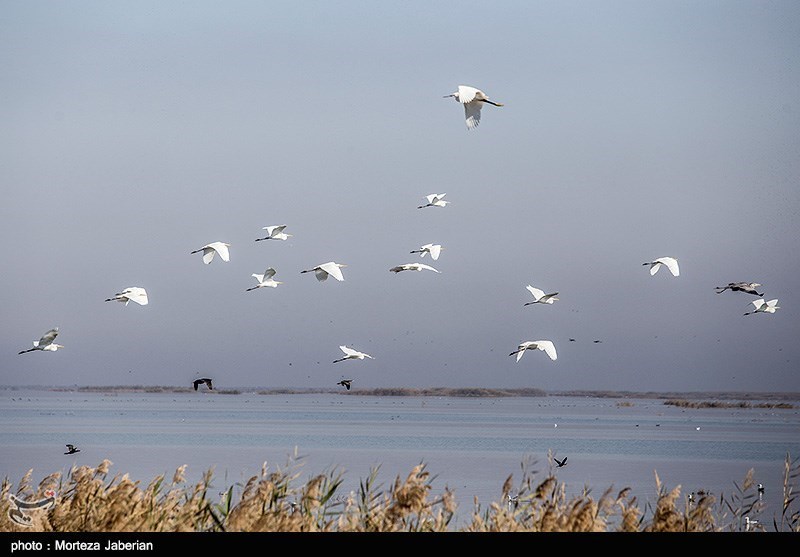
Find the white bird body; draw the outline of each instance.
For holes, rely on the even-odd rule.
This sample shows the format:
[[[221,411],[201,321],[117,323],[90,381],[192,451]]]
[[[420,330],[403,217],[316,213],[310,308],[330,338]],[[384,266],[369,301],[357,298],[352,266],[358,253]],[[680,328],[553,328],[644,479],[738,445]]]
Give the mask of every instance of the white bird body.
[[[123,302],[127,306],[130,301],[132,301],[140,305],[147,305],[149,302],[147,293],[145,289],[141,287],[129,287],[114,295],[115,296],[104,301],[116,301]]]
[[[283,283],[282,281],[277,281],[273,279],[273,278],[276,273],[276,269],[269,267],[271,268],[267,268],[263,274],[252,274],[251,276],[255,278],[257,282],[256,286],[251,287],[246,289],[246,291],[251,291],[259,288],[266,287],[270,287],[274,288]]]
[[[345,345],[342,345],[338,348],[346,355],[343,357],[333,361],[335,363],[351,359],[357,359],[362,360],[366,358],[374,359],[371,355],[358,351]]]
[[[263,227],[261,228],[267,232],[267,236],[263,238],[258,238],[254,241],[271,240],[286,240],[293,235],[282,232],[288,225],[274,225],[270,226]]]
[[[46,332],[38,341],[32,341],[33,346],[32,348],[18,352],[21,354],[38,350],[47,351],[55,351],[59,348],[63,348],[64,346],[59,344],[53,343],[59,332],[59,328],[56,327]]]
[[[503,104],[493,101],[482,91],[474,87],[463,85],[459,85],[457,91],[449,95],[445,95],[444,98],[452,97],[464,106],[466,123],[468,129],[473,129],[479,125],[481,117],[481,109],[484,103],[491,104],[502,108]]]
[[[766,301],[762,298],[752,301],[753,306],[756,308],[752,311],[744,313],[744,315],[747,315],[755,313],[775,313],[777,309],[781,309],[777,304],[779,299],[774,299]]]
[[[301,273],[314,272],[318,281],[326,281],[329,275],[339,281],[344,281],[344,278],[341,269],[347,265],[330,261],[309,269],[301,271]]]
[[[557,354],[555,346],[553,342],[548,340],[539,340],[535,341],[526,341],[519,344],[517,350],[509,354],[509,356],[516,355],[516,361],[519,362],[524,354],[526,350],[532,350],[536,349],[544,351],[548,355],[551,360],[555,361],[557,358]]]
[[[642,264],[650,266],[650,274],[654,276],[662,266],[666,266],[673,276],[679,276],[680,272],[678,262],[675,258],[669,257],[661,257],[649,262]]]
[[[451,202],[443,199],[446,193],[441,193],[439,194],[430,194],[424,197],[427,199],[427,204],[418,206],[418,208],[433,207],[444,207]]]
[[[442,245],[429,243],[421,246],[418,250],[413,250],[409,253],[420,253],[420,257],[424,257],[426,254],[430,254],[431,258],[434,260],[438,260],[442,249]]]
[[[558,292],[548,293],[547,294],[542,290],[527,284],[526,289],[534,296],[534,301],[525,303],[524,305],[528,305],[538,303],[549,304],[553,304],[557,300],[558,300],[557,296]]]
[[[398,273],[402,271],[407,271],[411,270],[415,271],[428,270],[438,273],[441,272],[430,266],[425,264],[419,263],[408,263],[393,267],[389,269],[391,272]]]
[[[203,252],[203,262],[209,265],[217,253],[223,261],[228,262],[229,260],[229,250],[230,244],[222,242],[213,242],[208,244],[197,250],[190,252],[191,254]]]

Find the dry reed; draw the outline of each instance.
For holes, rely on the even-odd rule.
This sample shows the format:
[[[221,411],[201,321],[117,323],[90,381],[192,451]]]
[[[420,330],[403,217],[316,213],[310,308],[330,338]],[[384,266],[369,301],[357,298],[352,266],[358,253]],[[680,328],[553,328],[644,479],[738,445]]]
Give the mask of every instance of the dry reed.
[[[230,486],[221,492],[212,486],[213,470],[206,471],[199,482],[189,485],[185,479],[185,465],[178,468],[168,484],[162,474],[144,486],[125,475],[109,478],[110,461],[104,460],[95,468],[84,466],[72,468],[65,480],[60,473],[48,475],[34,488],[31,469],[20,479],[15,490],[7,477],[0,486],[0,531],[113,532],[439,532],[456,531],[452,524],[456,509],[454,494],[448,489],[436,497],[432,492],[433,478],[421,462],[405,478],[398,476],[388,489],[376,484],[378,469],[373,469],[354,492],[340,493],[343,474],[336,469],[318,474],[303,484],[298,481],[302,459],[294,453],[285,466],[271,470],[265,462],[259,475],[252,476],[244,485]],[[640,507],[628,488],[615,492],[609,488],[596,499],[586,487],[579,496],[568,497],[566,487],[556,476],[552,463],[537,481],[538,472],[531,469],[533,461],[523,461],[521,479],[515,487],[513,473],[503,483],[499,499],[483,509],[477,498],[469,521],[457,531],[476,532],[692,532],[757,531],[800,532],[800,507],[794,485],[800,475],[800,463],[786,455],[783,500],[781,515],[770,522],[762,519],[763,509],[750,471],[729,497],[700,492],[699,498],[681,496],[681,485],[668,489],[655,474],[657,498],[653,506]],[[13,500],[33,501],[55,492],[55,504],[46,509],[26,511],[31,523],[25,527],[9,519]],[[220,493],[220,500],[212,500],[212,492]]]

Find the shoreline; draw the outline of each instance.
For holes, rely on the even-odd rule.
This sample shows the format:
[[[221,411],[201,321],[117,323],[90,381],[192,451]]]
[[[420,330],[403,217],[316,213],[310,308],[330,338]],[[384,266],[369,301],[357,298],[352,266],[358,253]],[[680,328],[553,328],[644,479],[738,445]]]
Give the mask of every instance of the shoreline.
[[[768,400],[777,401],[800,401],[800,392],[748,392],[726,391],[643,391],[577,390],[547,391],[535,388],[517,388],[501,389],[481,387],[438,387],[420,388],[394,387],[346,390],[327,388],[282,388],[243,387],[231,389],[216,389],[202,394],[235,395],[245,394],[276,395],[337,394],[344,396],[410,396],[417,397],[424,396],[474,398],[519,397],[570,397],[632,399],[666,399],[704,400],[708,399],[738,401]],[[53,386],[31,385],[27,386],[0,386],[1,391],[16,391],[25,390],[59,392],[106,393],[110,394],[121,393],[194,393],[194,388],[171,385],[149,385]]]

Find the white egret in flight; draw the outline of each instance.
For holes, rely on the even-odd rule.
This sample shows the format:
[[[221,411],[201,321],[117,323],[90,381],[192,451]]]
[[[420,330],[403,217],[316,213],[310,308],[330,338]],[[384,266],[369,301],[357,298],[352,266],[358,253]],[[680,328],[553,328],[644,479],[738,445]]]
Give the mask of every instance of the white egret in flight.
[[[442,249],[442,245],[429,243],[421,246],[418,250],[413,250],[409,253],[420,253],[420,257],[424,257],[428,252],[433,260],[438,260],[440,254]]]
[[[411,270],[415,271],[428,270],[438,273],[441,272],[430,266],[425,264],[419,263],[408,263],[393,267],[388,270],[391,272],[398,273],[402,271],[407,271]]]
[[[537,303],[549,304],[553,304],[557,300],[558,300],[557,296],[558,292],[548,293],[547,294],[542,290],[534,287],[530,285],[527,285],[526,288],[534,297],[534,301],[528,302],[524,304],[525,306]]]
[[[444,207],[451,202],[443,199],[446,194],[445,192],[440,194],[430,194],[424,197],[427,199],[427,204],[418,206],[417,208],[434,207]]]
[[[723,287],[715,287],[718,294],[723,292],[729,289],[732,291],[738,291],[759,296],[760,298],[763,294],[757,292],[757,288],[762,284],[753,282],[749,283],[745,282],[737,282],[735,283],[730,283]]]
[[[457,101],[464,105],[466,124],[468,129],[473,129],[479,125],[481,117],[481,109],[484,103],[491,104],[502,108],[503,104],[490,100],[488,96],[482,91],[476,88],[470,86],[460,85],[457,91],[449,95],[445,95],[444,98],[453,97]]]
[[[277,281],[273,279],[274,275],[276,274],[276,270],[273,267],[267,268],[263,274],[255,274],[250,275],[255,278],[258,283],[254,286],[246,289],[246,291],[251,291],[259,288],[266,287],[270,287],[274,288],[283,283],[282,281]]]
[[[206,264],[210,264],[216,254],[218,253],[221,259],[227,263],[229,260],[229,250],[230,244],[222,242],[213,242],[208,244],[197,250],[190,252],[191,254],[203,252],[203,262]]]
[[[679,276],[680,272],[678,263],[676,259],[671,257],[661,257],[649,262],[642,264],[646,266],[650,265],[650,273],[652,277],[663,265],[667,267],[673,276]]]
[[[38,350],[49,351],[55,351],[59,348],[63,348],[65,346],[53,342],[59,333],[59,328],[56,327],[46,332],[38,341],[33,341],[33,347],[29,349],[20,351],[19,354],[21,354]]]
[[[331,261],[331,262],[324,263],[310,269],[301,271],[301,275],[303,273],[314,272],[318,281],[326,281],[329,275],[339,281],[345,281],[341,269],[341,268],[347,266],[346,264],[342,264]]]
[[[744,313],[743,315],[747,315],[757,313],[775,313],[777,309],[780,309],[780,306],[777,307],[778,299],[774,299],[766,301],[762,298],[752,301],[752,303],[756,308],[752,311]]]
[[[147,293],[145,289],[141,287],[129,287],[114,295],[114,297],[106,299],[105,301],[116,301],[123,302],[127,306],[130,301],[132,301],[140,305],[147,305],[149,302]]]
[[[544,351],[552,361],[557,359],[557,354],[556,349],[552,341],[546,340],[538,340],[536,341],[526,341],[519,344],[517,350],[509,354],[509,356],[516,355],[516,361],[519,362],[526,350],[532,350],[536,349]]]
[[[339,348],[345,355],[344,357],[334,360],[333,363],[341,362],[342,361],[352,359],[357,359],[362,360],[366,358],[374,359],[373,357],[367,354],[346,346],[342,344]]]
[[[276,225],[272,226],[261,227],[264,230],[266,230],[267,236],[262,238],[258,238],[254,241],[271,240],[286,240],[293,235],[282,232],[288,225]]]

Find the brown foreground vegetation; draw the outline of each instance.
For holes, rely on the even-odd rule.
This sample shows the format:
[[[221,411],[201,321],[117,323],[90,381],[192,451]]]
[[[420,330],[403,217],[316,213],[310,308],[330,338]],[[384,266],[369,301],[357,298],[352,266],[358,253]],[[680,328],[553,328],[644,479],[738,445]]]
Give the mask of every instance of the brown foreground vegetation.
[[[405,478],[399,476],[388,488],[376,485],[377,469],[361,481],[357,492],[339,493],[343,476],[335,471],[315,476],[303,485],[297,485],[296,461],[290,460],[285,469],[269,470],[266,465],[234,493],[234,486],[228,487],[218,501],[211,498],[219,489],[212,485],[212,470],[207,471],[199,482],[191,486],[184,481],[185,465],[178,468],[169,483],[162,474],[144,486],[125,475],[109,478],[110,461],[105,460],[96,467],[82,466],[71,469],[65,481],[58,472],[47,476],[35,488],[31,483],[32,469],[14,487],[6,477],[0,488],[0,531],[33,532],[439,532],[456,531],[452,523],[456,509],[453,493],[447,489],[439,495],[431,494],[431,476],[424,463],[415,466]],[[680,485],[668,490],[656,476],[657,502],[642,509],[627,488],[615,493],[608,490],[596,498],[586,488],[580,497],[566,497],[565,485],[551,471],[539,482],[523,463],[521,480],[515,485],[512,473],[501,488],[501,499],[482,510],[477,500],[469,521],[457,530],[463,532],[736,532],[745,531],[800,532],[800,511],[793,485],[800,476],[800,464],[787,455],[785,463],[783,508],[780,516],[766,519],[760,515],[761,507],[750,470],[731,498],[698,492],[697,498],[681,495]],[[50,496],[56,498],[50,508],[26,511],[27,526],[19,526],[9,518],[15,501],[32,501]]]

